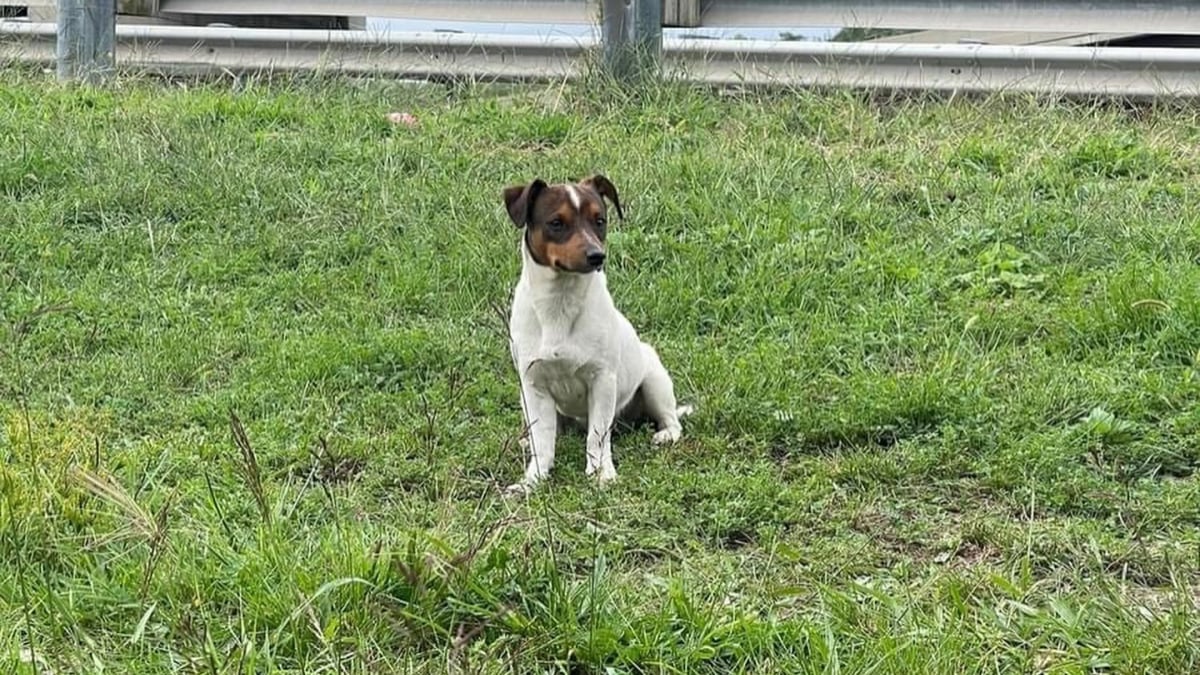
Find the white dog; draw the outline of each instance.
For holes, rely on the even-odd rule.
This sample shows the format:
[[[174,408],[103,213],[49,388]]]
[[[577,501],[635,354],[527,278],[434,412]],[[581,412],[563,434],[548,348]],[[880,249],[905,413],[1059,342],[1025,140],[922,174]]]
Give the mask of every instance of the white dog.
[[[509,487],[510,492],[527,492],[549,473],[554,462],[559,415],[586,423],[587,475],[596,475],[601,483],[617,478],[609,439],[616,416],[651,418],[659,427],[652,440],[657,444],[676,441],[681,435],[680,417],[691,412],[690,406],[677,407],[672,380],[652,347],[642,341],[628,320],[617,310],[609,293],[604,272],[606,224],[606,197],[624,218],[617,191],[608,179],[599,174],[578,183],[549,185],[540,179],[526,185],[505,188],[504,199],[513,224],[524,229],[521,247],[523,259],[522,272],[514,294],[510,325],[512,356],[519,376],[530,458],[523,480]]]

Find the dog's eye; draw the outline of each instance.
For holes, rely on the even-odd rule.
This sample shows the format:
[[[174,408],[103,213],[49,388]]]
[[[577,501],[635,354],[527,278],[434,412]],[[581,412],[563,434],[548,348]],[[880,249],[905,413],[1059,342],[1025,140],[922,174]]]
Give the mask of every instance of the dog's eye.
[[[560,219],[557,218],[549,222],[549,227],[554,230],[560,230],[564,228],[564,222]]]
[[[607,226],[607,222],[605,218],[598,218],[596,222],[598,228],[603,229]]]

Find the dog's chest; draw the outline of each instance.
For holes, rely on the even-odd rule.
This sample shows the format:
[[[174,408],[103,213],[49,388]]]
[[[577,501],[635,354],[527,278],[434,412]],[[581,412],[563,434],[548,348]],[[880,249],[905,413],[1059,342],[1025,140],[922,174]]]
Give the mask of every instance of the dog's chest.
[[[585,307],[551,296],[522,298],[514,315],[514,334],[518,367],[522,368],[531,384],[552,397],[561,413],[574,417],[586,417],[591,382],[596,372],[598,346],[594,328],[581,313]]]
[[[585,414],[591,381],[594,376],[597,367],[594,361],[595,348],[587,334],[568,330],[555,330],[544,327],[535,338],[532,334],[527,342],[530,348],[524,353],[528,377],[534,385],[552,396],[563,413],[571,415]]]
[[[587,287],[577,288],[567,285],[538,288],[533,284],[518,289],[513,318],[514,335],[526,359],[563,361],[562,367],[570,369],[571,365],[583,366],[596,351],[596,327],[588,317],[596,311]]]
[[[574,362],[563,360],[546,360],[532,363],[529,373],[534,385],[551,396],[560,412],[571,417],[586,417],[589,389],[589,380],[582,369]]]

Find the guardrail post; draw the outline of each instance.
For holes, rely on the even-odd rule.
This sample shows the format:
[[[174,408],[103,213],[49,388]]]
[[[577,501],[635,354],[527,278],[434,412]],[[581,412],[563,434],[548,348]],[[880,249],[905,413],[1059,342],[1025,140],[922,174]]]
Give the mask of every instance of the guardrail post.
[[[700,25],[701,9],[701,0],[664,0],[663,25],[677,27],[696,27]]]
[[[609,72],[620,80],[627,81],[637,79],[646,75],[658,75],[661,67],[663,0],[602,0],[602,32],[604,63]]]
[[[57,36],[56,49],[57,75],[60,80],[81,80],[88,83],[99,82],[111,72],[114,62],[115,29],[116,17],[115,0],[57,0]]]

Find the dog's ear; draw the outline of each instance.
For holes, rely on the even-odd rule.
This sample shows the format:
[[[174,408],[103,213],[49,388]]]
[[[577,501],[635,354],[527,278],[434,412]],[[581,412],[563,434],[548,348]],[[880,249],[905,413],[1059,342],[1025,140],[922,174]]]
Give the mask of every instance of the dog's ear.
[[[519,228],[529,224],[532,208],[538,195],[547,185],[542,179],[536,179],[528,185],[509,186],[502,191],[508,213],[515,226]]]
[[[624,219],[623,211],[619,199],[618,191],[609,179],[602,175],[596,174],[580,182],[580,184],[590,187],[603,197],[608,199],[615,206],[619,219]]]

